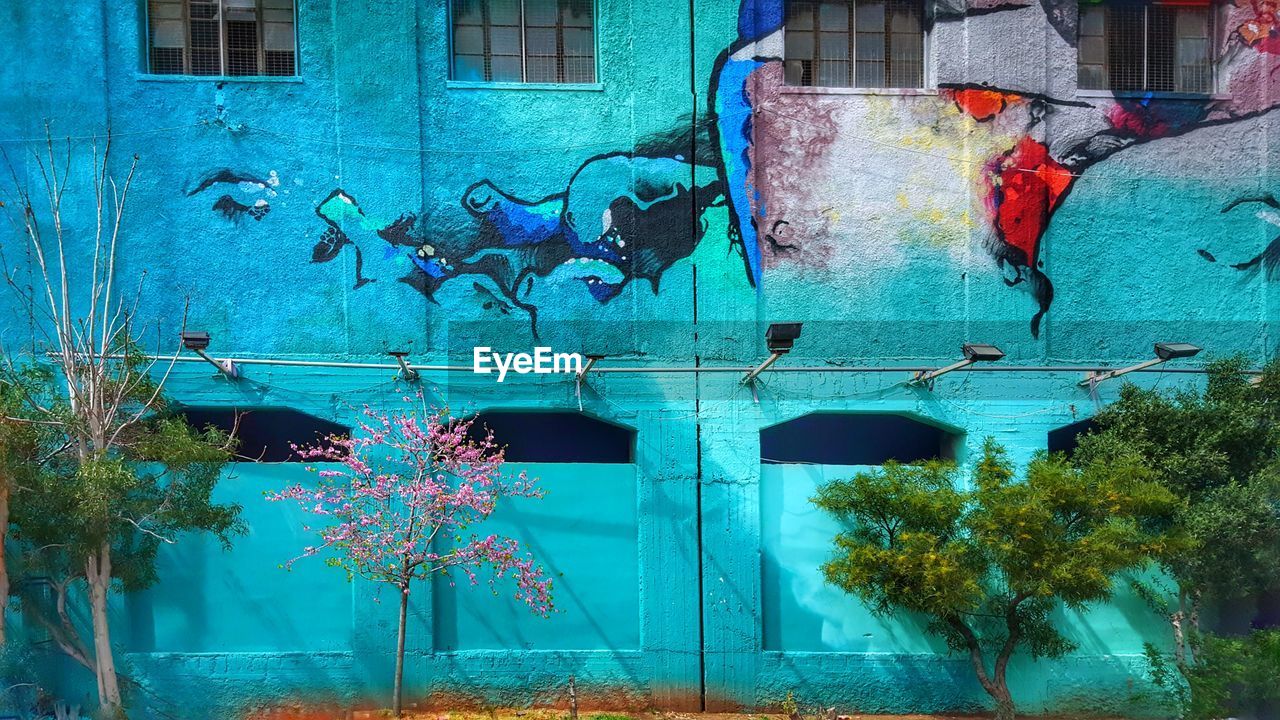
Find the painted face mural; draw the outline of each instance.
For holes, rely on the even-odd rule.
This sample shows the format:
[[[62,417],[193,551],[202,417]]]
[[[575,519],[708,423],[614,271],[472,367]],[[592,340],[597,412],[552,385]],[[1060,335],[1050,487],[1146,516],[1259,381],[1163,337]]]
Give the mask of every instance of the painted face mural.
[[[1019,67],[1000,58],[938,58],[935,93],[868,95],[860,102],[844,104],[794,91],[785,81],[785,0],[741,0],[735,36],[713,62],[705,116],[679,124],[670,136],[645,138],[630,150],[599,154],[580,163],[562,190],[540,198],[477,176],[457,199],[467,226],[406,212],[390,222],[367,215],[352,194],[337,188],[314,209],[325,229],[311,251],[311,261],[323,263],[350,253],[355,259],[355,289],[386,278],[408,285],[432,301],[446,284],[460,282],[473,288],[487,310],[526,314],[536,335],[538,315],[534,286],[555,273],[567,273],[587,301],[606,306],[633,283],[657,294],[664,274],[705,239],[711,208],[727,216],[727,234],[707,238],[740,259],[742,283],[763,291],[773,271],[811,266],[885,263],[884,254],[864,253],[839,226],[841,213],[872,195],[884,201],[859,219],[858,232],[877,238],[876,218],[889,215],[943,228],[952,246],[976,237],[991,261],[992,281],[1029,293],[1028,330],[1037,338],[1056,293],[1044,251],[1045,233],[1077,184],[1097,165],[1130,148],[1187,135],[1194,130],[1254,119],[1280,102],[1271,87],[1280,72],[1280,34],[1273,0],[1239,0],[1224,11],[1217,70],[1228,93],[1218,97],[1076,92],[1075,83],[1048,78],[1042,61],[1067,59],[1073,72],[1082,17],[1077,3],[1061,0],[947,0],[933,4],[923,24],[940,37],[962,33],[1009,36],[994,52],[1024,36],[1045,37],[1035,66]],[[277,180],[222,169],[209,175],[191,194],[225,189],[211,207],[229,219],[263,219]],[[1280,272],[1280,237],[1264,247],[1198,247],[1203,262],[1230,267],[1245,276]],[[1249,194],[1207,212],[1253,213],[1264,222],[1280,224],[1275,194]],[[903,182],[902,153],[928,165]],[[890,194],[894,183],[939,191]],[[836,176],[853,180],[818,188],[816,178]]]
[[[245,217],[260,221],[270,212],[270,199],[275,197],[280,183],[276,171],[271,171],[266,177],[262,178],[224,168],[211,173],[202,179],[187,195],[193,196],[217,189],[223,190],[210,208],[229,220],[238,221]]]

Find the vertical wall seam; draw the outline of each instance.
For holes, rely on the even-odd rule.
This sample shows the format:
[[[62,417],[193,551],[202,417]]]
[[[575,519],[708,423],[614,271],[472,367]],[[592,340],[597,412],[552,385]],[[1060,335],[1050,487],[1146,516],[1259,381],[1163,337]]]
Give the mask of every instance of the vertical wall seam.
[[[109,0],[103,0],[100,4],[101,28],[102,77],[103,109],[105,115],[107,133],[110,133],[112,124],[110,81],[110,74],[112,67],[109,61],[109,29],[108,10]]]
[[[706,664],[704,587],[703,582],[704,562],[702,484],[703,466],[701,400],[701,378],[694,377],[695,446],[696,464],[694,483],[695,487],[697,598],[696,606],[698,637],[698,711],[706,711]],[[697,192],[699,107],[697,87],[696,22],[695,0],[688,0],[689,44],[689,87],[691,103],[690,126],[690,224],[691,240],[698,238],[701,220],[697,211]],[[695,259],[692,269],[692,318],[695,368],[700,366],[700,348],[697,263]]]
[[[345,183],[343,167],[340,87],[339,82],[340,73],[339,50],[340,45],[338,41],[339,25],[338,20],[339,0],[330,0],[330,19],[331,31],[330,35],[331,53],[331,81],[333,85],[333,101],[334,151],[339,187]],[[342,300],[344,330],[343,335],[344,355],[351,355],[350,321],[351,315],[350,311],[351,289],[344,286]],[[349,254],[344,252],[344,258]]]
[[[415,99],[417,119],[419,182],[420,222],[425,223],[428,216],[429,203],[428,194],[428,170],[429,164],[425,141],[425,129],[426,115],[424,110],[427,101],[423,79],[423,75],[427,68],[424,62],[422,42],[422,27],[424,20],[423,4],[421,0],[414,3],[415,16],[413,26],[413,34],[415,42],[414,67],[418,90]],[[431,314],[430,302],[422,302],[424,328],[429,327]],[[446,25],[445,32],[451,35],[452,31],[451,15],[446,15]],[[447,357],[449,347],[448,328],[446,323],[446,337],[445,344]],[[446,57],[446,63],[452,63],[452,51]],[[424,342],[422,352],[430,352],[431,348],[425,347],[428,343]],[[431,332],[427,329],[423,336],[424,341]],[[450,67],[446,68],[446,78],[451,71]],[[453,8],[448,8],[446,12],[451,12]]]

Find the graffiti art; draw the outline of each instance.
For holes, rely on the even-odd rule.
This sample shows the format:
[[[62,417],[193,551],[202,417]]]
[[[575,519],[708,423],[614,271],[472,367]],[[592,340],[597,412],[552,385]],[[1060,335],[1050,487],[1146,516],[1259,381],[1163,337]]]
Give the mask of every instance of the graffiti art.
[[[349,193],[334,189],[314,210],[325,226],[310,255],[313,262],[331,262],[349,251],[354,257],[354,288],[371,284],[370,263],[391,263],[398,280],[434,302],[445,284],[467,277],[484,307],[500,313],[525,312],[536,335],[539,309],[531,297],[535,284],[561,268],[572,268],[585,296],[604,306],[635,282],[657,294],[665,272],[690,255],[708,233],[707,211],[719,207],[727,217],[726,236],[714,238],[742,260],[742,283],[764,292],[768,267],[803,260],[814,226],[787,212],[786,196],[798,185],[761,161],[762,123],[784,121],[811,125],[827,145],[842,131],[828,118],[787,115],[774,88],[783,83],[785,0],[741,0],[735,37],[715,58],[707,91],[708,106],[699,116],[676,119],[670,133],[641,139],[632,148],[593,155],[576,166],[562,191],[534,198],[480,176],[457,198],[470,226],[438,228],[414,210],[386,223],[369,217]],[[988,79],[938,82],[936,97],[916,101],[911,119],[926,129],[945,106],[972,120],[968,131],[989,154],[978,158],[971,191],[973,216],[985,223],[985,249],[1006,286],[1027,290],[1034,305],[1028,329],[1037,338],[1055,295],[1042,248],[1046,231],[1080,179],[1094,167],[1127,149],[1216,125],[1243,121],[1271,111],[1280,100],[1266,89],[1280,68],[1280,37],[1271,0],[1236,0],[1225,27],[1235,28],[1220,55],[1233,89],[1228,95],[1177,96],[1144,92],[1101,92],[1062,97]],[[939,3],[923,18],[927,27],[944,28],[948,23],[1024,21],[1041,12],[1040,25],[1054,28],[1049,41],[1073,48],[1078,41],[1079,5],[1061,0],[977,0]],[[245,197],[220,196],[212,208],[229,219],[264,217],[277,180],[222,169],[204,178],[190,195],[226,185]],[[1280,247],[1274,242],[1259,253],[1230,261],[1240,271],[1273,273],[1280,262]],[[1249,205],[1277,208],[1274,195],[1240,198],[1222,212]],[[815,216],[833,209],[810,205],[801,210]],[[1214,254],[1202,249],[1199,256],[1216,263]]]

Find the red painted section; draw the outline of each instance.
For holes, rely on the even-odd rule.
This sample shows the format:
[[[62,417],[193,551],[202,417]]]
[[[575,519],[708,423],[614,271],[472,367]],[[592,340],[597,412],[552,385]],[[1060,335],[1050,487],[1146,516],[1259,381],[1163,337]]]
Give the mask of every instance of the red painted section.
[[[1046,145],[1025,136],[1013,149],[993,162],[989,169],[989,182],[988,207],[999,235],[1006,243],[1023,251],[1027,265],[1035,262],[1039,242],[1057,205],[1074,180],[1074,176],[1050,156]]]
[[[947,91],[951,98],[962,111],[979,121],[987,121],[992,119],[1009,107],[1022,101],[1021,96],[1017,94],[979,88],[965,88]]]
[[[1151,111],[1149,107],[1136,106],[1128,107],[1120,104],[1116,104],[1107,109],[1107,120],[1112,127],[1125,133],[1143,139],[1159,138],[1168,134],[1171,129],[1170,124],[1163,118]]]
[[[1280,28],[1277,24],[1277,0],[1237,0],[1236,6],[1245,11],[1247,19],[1238,26],[1237,31],[1246,44],[1263,53],[1280,54]]]

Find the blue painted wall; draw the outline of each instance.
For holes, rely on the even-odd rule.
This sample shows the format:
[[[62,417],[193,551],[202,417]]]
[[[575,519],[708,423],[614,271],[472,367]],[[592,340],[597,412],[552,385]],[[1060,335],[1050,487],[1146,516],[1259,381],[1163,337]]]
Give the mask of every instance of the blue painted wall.
[[[783,365],[942,365],[967,341],[996,342],[1017,365],[1114,364],[1147,358],[1154,340],[1194,341],[1217,353],[1273,354],[1280,307],[1271,266],[1236,267],[1272,248],[1279,216],[1261,198],[1276,191],[1276,54],[1239,34],[1250,7],[1222,9],[1219,93],[1211,98],[1123,98],[1076,90],[1073,3],[933,8],[924,91],[876,92],[789,88],[782,84],[775,2],[597,0],[598,84],[574,89],[482,87],[448,81],[446,4],[437,0],[299,1],[300,77],[270,80],[157,77],[143,73],[144,3],[84,2],[0,5],[0,137],[22,178],[36,172],[24,152],[50,119],[55,136],[88,136],[113,128],[118,160],[140,157],[119,276],[147,274],[143,311],[168,350],[189,296],[189,326],[211,331],[216,354],[241,357],[384,361],[386,348],[411,348],[415,361],[469,362],[472,347],[602,352],[620,366],[748,365],[761,359],[763,326],[779,320],[805,321],[804,336]],[[530,542],[556,571],[562,614],[545,621],[517,614],[505,599],[435,583],[414,595],[407,678],[414,699],[514,704],[561,702],[572,674],[590,702],[678,708],[771,707],[792,691],[804,703],[864,710],[972,710],[986,701],[961,658],[951,657],[909,617],[881,620],[819,582],[815,569],[835,528],[805,502],[817,481],[852,472],[849,467],[760,467],[759,429],[818,410],[909,414],[959,431],[961,463],[991,434],[1023,462],[1045,444],[1047,431],[1088,416],[1116,390],[1092,398],[1073,372],[955,374],[928,392],[899,371],[878,374],[770,373],[754,395],[732,374],[594,375],[577,394],[570,379],[429,374],[431,397],[469,410],[578,408],[637,430],[635,463],[622,466],[531,466],[552,493],[543,503],[505,508],[493,522]],[[317,566],[276,567],[303,546],[295,518],[260,494],[305,475],[295,466],[240,464],[218,491],[242,503],[252,531],[228,554],[197,538],[164,555],[158,587],[119,599],[117,635],[139,707],[196,718],[286,703],[386,704],[396,612],[383,593]],[[1161,626],[1126,598],[1065,620],[1082,649],[1063,662],[1020,662],[1017,697],[1030,711],[1159,713],[1138,657],[1143,640],[1162,642]],[[201,365],[181,365],[170,380],[174,398],[197,405],[286,406],[349,424],[359,403],[394,404],[405,391],[389,371],[249,367],[238,383],[215,378]],[[212,207],[224,195],[267,212],[225,214]],[[1137,381],[1171,388],[1193,377],[1145,375]],[[84,694],[86,678],[68,667],[63,691]],[[25,328],[5,304],[6,335],[22,339]],[[478,270],[485,255],[501,257],[512,273]],[[84,203],[68,222],[85,227]]]

